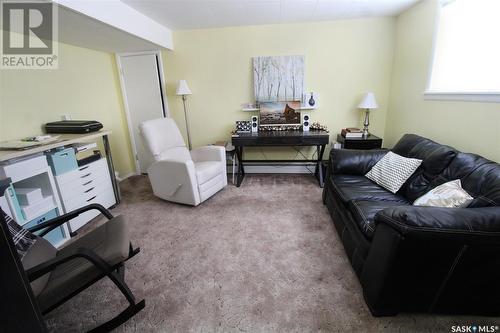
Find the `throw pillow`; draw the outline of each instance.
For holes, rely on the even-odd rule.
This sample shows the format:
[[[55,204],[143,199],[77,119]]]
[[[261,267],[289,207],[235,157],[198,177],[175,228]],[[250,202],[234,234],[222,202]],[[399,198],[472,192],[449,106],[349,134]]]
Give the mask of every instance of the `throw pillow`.
[[[404,157],[389,151],[383,158],[379,160],[365,176],[379,185],[392,192],[392,193],[396,193],[414,172],[415,172],[422,162],[422,160]]]
[[[445,207],[455,208],[462,207],[466,207],[472,202],[474,198],[467,193],[461,186],[460,178],[443,184],[436,187],[422,196],[418,198],[414,201],[413,205],[418,206]]]
[[[0,212],[5,220],[7,225],[13,241],[19,256],[21,260],[36,241],[36,236],[27,230],[18,225],[11,217],[6,214],[0,209]]]

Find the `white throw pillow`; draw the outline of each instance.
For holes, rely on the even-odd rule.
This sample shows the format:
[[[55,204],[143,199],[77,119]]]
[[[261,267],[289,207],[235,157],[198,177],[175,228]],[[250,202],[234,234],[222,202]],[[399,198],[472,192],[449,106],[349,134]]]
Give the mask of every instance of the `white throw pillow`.
[[[414,201],[413,205],[418,206],[445,207],[455,208],[462,207],[466,207],[473,201],[473,197],[468,194],[461,186],[461,181],[458,179],[443,184],[436,187]]]
[[[392,193],[396,193],[414,172],[415,172],[422,162],[422,160],[404,157],[389,151],[383,158],[379,160],[365,176],[379,185],[392,192]]]

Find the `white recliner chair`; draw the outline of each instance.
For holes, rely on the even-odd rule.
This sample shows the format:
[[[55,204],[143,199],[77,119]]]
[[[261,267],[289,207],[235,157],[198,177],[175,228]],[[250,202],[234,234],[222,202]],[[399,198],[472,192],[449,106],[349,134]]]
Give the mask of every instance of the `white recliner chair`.
[[[193,149],[190,153],[185,144],[183,138],[174,120],[170,118],[161,118],[140,123],[139,129],[146,145],[155,160],[148,170],[149,178],[155,195],[165,200],[196,206],[210,197],[227,185],[226,163],[225,148],[217,146],[206,146]]]

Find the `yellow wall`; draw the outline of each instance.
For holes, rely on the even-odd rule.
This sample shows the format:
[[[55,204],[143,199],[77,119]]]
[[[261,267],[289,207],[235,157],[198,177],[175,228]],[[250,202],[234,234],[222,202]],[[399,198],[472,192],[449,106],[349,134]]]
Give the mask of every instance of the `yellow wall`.
[[[118,73],[116,69],[115,60],[112,54],[86,49],[59,43],[59,70],[0,70],[0,99],[0,140],[17,139],[42,133],[42,124],[52,121],[60,120],[62,114],[69,114],[74,119],[97,120],[103,123],[104,127],[113,131],[110,139],[115,167],[122,177],[134,171],[134,168],[121,95]]]
[[[424,100],[422,94],[426,87],[432,56],[432,48],[438,4],[436,0],[424,0],[416,6],[405,12],[397,18],[394,64],[389,111],[386,124],[385,141],[385,146],[391,146],[405,133],[415,133],[455,147],[460,150],[473,152],[500,163],[500,105],[496,103],[433,101]]]
[[[425,0],[396,18],[372,18],[313,23],[304,23],[180,31],[174,33],[176,48],[175,52],[163,52],[170,111],[184,134],[184,121],[181,98],[174,95],[178,79],[187,79],[193,93],[188,99],[188,104],[193,144],[199,146],[221,140],[230,140],[230,132],[236,120],[248,120],[252,113],[242,112],[240,104],[253,101],[252,56],[305,55],[305,89],[319,93],[319,109],[310,112],[312,119],[328,126],[332,142],[341,128],[349,126],[361,126],[363,114],[356,107],[365,91],[374,91],[381,107],[371,114],[371,132],[384,138],[384,145],[390,147],[405,133],[413,132],[466,151],[474,152],[500,162],[500,112],[498,103],[427,101],[422,97],[428,77],[437,4],[437,0]],[[69,114],[75,119],[97,119],[113,132],[111,140],[116,168],[122,176],[131,173],[134,169],[114,55],[59,43],[60,61],[58,70],[0,71],[0,140],[14,139],[39,133],[43,123],[60,119],[61,114]],[[261,159],[302,158],[296,152],[288,149],[253,150],[247,157]],[[310,156],[312,151],[303,149],[303,153]]]
[[[356,108],[366,90],[375,92],[381,109],[372,113],[372,133],[383,136],[384,132],[393,58],[394,18],[372,18],[315,23],[306,23],[194,30],[174,32],[175,51],[163,53],[170,111],[184,134],[184,118],[181,98],[174,95],[178,79],[186,79],[193,93],[188,99],[188,106],[193,146],[198,146],[221,140],[228,140],[236,120],[250,120],[251,113],[241,111],[240,104],[253,101],[253,82],[251,58],[255,56],[305,55],[305,90],[319,93],[319,109],[309,112],[313,122],[318,121],[328,126],[332,141],[342,127],[361,126],[362,113]],[[257,151],[247,157],[260,159],[289,158],[295,156],[295,151],[266,148],[263,153]]]

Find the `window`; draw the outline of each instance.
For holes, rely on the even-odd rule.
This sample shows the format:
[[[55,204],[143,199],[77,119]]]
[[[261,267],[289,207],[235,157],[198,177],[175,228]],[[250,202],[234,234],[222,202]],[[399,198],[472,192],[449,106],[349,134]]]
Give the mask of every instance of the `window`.
[[[434,56],[431,75],[428,88],[425,95],[429,98],[467,100],[492,101],[500,101],[500,0],[449,0],[442,3],[440,13],[438,28],[436,36]]]

